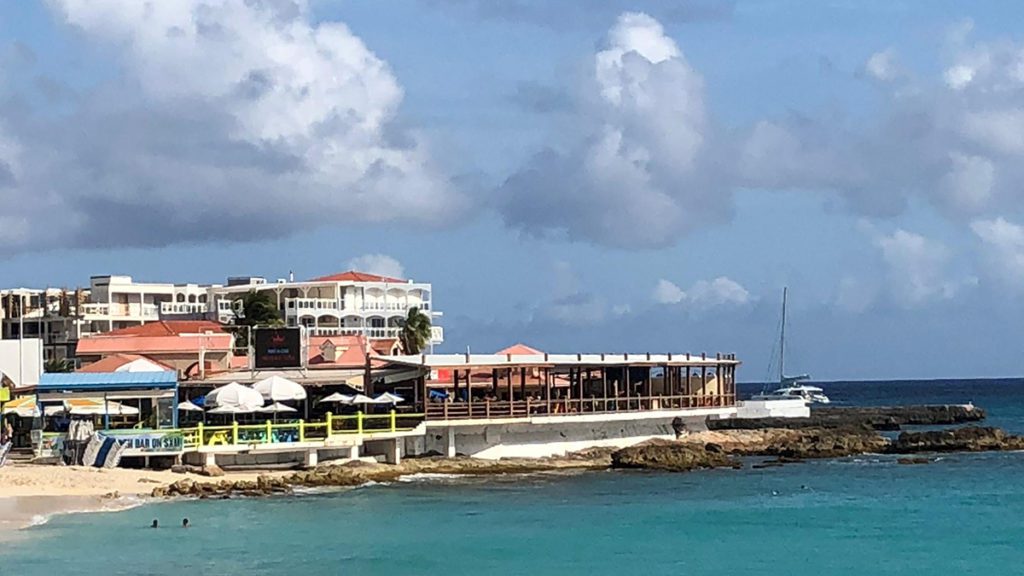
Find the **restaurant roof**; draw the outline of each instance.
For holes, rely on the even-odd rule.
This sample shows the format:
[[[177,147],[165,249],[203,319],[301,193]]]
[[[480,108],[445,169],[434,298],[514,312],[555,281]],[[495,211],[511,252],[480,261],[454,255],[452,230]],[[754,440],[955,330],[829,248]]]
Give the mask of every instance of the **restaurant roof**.
[[[177,387],[177,373],[173,371],[162,371],[160,372],[109,372],[103,373],[87,372],[65,373],[45,373],[41,376],[36,392],[114,391],[140,389],[171,389]]]
[[[594,366],[657,366],[661,365],[680,366],[714,366],[719,364],[736,365],[740,363],[733,355],[710,356],[697,354],[664,354],[629,354],[434,354],[410,356],[379,356],[380,360],[391,363],[436,368],[492,367],[515,366],[577,366],[581,367]]]

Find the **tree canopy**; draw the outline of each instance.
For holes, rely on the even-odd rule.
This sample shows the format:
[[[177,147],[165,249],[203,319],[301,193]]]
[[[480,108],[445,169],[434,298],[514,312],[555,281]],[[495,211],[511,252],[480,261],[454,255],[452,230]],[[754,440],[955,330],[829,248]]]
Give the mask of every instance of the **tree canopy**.
[[[417,307],[410,308],[406,317],[400,321],[401,329],[399,333],[399,339],[405,354],[418,354],[427,346],[430,341],[431,335],[431,321],[429,316],[425,314]]]
[[[235,308],[238,313],[234,323],[237,326],[247,326],[251,328],[260,327],[278,327],[284,324],[281,314],[273,297],[267,292],[259,292],[255,290],[251,290],[243,296],[235,299]],[[249,348],[249,330],[235,330],[236,348]]]

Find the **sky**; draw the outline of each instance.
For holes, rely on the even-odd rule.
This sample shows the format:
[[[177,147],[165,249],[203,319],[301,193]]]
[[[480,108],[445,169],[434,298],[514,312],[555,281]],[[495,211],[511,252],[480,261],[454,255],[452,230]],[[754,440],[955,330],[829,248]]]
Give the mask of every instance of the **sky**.
[[[49,0],[0,4],[0,286],[78,286],[97,274],[129,274],[139,281],[215,283],[237,275],[309,278],[355,267],[433,283],[447,351],[491,351],[520,340],[552,352],[726,352],[739,354],[746,382],[769,378],[784,285],[790,293],[787,368],[822,379],[1019,376],[1024,368],[1024,39],[1018,2],[721,0],[593,0],[585,2],[526,0],[179,0]]]

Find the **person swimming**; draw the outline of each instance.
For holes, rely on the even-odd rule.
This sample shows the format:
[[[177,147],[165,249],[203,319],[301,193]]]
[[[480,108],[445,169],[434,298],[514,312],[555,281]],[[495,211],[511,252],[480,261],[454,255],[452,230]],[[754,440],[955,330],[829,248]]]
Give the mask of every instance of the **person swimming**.
[[[184,518],[182,521],[182,527],[184,528],[188,528],[190,525],[189,520],[188,518]]]
[[[150,528],[154,528],[154,529],[159,527],[159,524],[157,519],[154,519],[151,524]]]

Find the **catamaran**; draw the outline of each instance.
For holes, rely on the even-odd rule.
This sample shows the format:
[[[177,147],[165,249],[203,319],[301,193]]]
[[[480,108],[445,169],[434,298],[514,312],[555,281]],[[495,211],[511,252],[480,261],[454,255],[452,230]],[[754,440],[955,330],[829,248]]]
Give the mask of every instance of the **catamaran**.
[[[753,396],[752,400],[784,400],[801,399],[810,404],[826,404],[831,401],[821,388],[799,383],[810,379],[810,375],[785,376],[785,349],[787,302],[788,288],[784,288],[783,292],[781,325],[779,342],[778,375],[778,388],[770,392],[765,389],[760,393]]]

